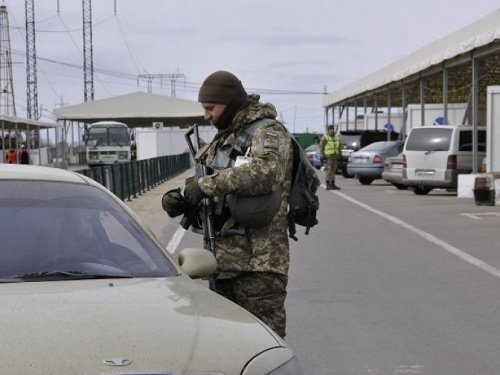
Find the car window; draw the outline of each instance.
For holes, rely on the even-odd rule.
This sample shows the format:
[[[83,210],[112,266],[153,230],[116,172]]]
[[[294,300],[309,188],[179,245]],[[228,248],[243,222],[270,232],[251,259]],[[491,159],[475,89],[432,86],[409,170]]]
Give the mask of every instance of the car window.
[[[460,131],[459,138],[459,151],[472,151],[472,136],[473,138],[472,130],[466,130],[464,131]],[[478,151],[486,152],[486,131],[482,130],[478,130]]]
[[[157,244],[142,229],[118,203],[101,190],[91,186],[77,184],[56,182],[8,181],[0,181],[0,242],[2,250],[2,260],[0,264],[0,278],[24,274],[57,271],[105,272],[127,274],[135,277],[157,277],[175,275],[176,270]]]
[[[406,142],[406,150],[411,151],[445,151],[449,150],[451,141],[452,129],[435,127],[437,128],[431,128],[413,129],[410,134]]]
[[[340,142],[343,147],[351,148],[355,148],[359,147],[360,138],[360,134],[342,134],[342,132],[339,136]]]

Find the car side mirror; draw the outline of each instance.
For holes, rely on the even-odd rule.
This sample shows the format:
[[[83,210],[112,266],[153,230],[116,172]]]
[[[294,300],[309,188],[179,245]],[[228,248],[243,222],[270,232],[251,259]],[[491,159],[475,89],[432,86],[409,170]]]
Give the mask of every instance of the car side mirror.
[[[211,276],[217,270],[217,263],[214,255],[210,251],[199,248],[186,248],[181,250],[178,258],[178,262],[182,270],[189,276],[194,279],[207,278]]]

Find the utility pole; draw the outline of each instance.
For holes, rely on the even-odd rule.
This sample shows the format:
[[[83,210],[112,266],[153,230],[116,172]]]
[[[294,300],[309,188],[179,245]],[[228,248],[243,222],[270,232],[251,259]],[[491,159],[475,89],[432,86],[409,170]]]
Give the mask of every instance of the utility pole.
[[[92,31],[92,19],[91,0],[82,0],[83,28],[83,44],[84,66],[84,100],[85,102],[94,100],[93,56]]]
[[[15,98],[14,91],[12,69],[11,47],[10,42],[10,34],[7,7],[1,4],[0,9],[0,114],[12,116],[16,116]]]
[[[139,74],[137,77],[137,82],[139,85],[139,80],[145,80],[148,85],[148,93],[152,93],[152,85],[153,81],[159,79],[160,81],[160,87],[163,87],[163,79],[170,79],[171,83],[171,97],[174,98],[176,97],[175,84],[176,80],[181,77],[185,78],[184,74],[175,73],[171,74],[152,74],[146,73],[144,74]]]

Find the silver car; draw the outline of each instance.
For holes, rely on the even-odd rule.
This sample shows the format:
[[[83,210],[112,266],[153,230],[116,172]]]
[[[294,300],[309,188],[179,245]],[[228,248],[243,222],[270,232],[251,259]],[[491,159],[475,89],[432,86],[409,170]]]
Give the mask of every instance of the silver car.
[[[384,170],[382,173],[382,179],[390,183],[400,190],[404,190],[408,189],[408,186],[404,185],[403,180],[403,169],[404,163],[403,158],[403,154],[400,154],[394,157],[390,157],[386,158],[384,165]]]
[[[177,264],[154,235],[126,205],[99,184],[79,174],[53,168],[0,164],[0,238],[1,250],[0,273],[0,316],[3,347],[0,353],[0,374],[119,374],[252,375],[261,374],[284,375],[301,374],[297,358],[283,339],[249,313],[191,278],[207,278],[216,268],[215,258],[207,250],[190,248],[182,251]]]
[[[347,167],[347,173],[350,175],[354,175],[362,185],[369,185],[376,179],[381,179],[385,161],[387,157],[396,156],[402,152],[404,145],[404,141],[379,141],[371,144],[357,151],[351,153],[349,159]]]

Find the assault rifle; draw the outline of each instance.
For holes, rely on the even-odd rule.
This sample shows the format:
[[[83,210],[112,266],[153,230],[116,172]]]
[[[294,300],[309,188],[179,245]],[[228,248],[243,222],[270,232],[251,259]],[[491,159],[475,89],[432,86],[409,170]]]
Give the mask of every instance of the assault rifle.
[[[213,203],[211,198],[207,197],[202,200],[197,208],[182,218],[180,224],[186,231],[191,226],[193,227],[193,231],[197,232],[197,224],[201,225],[203,232],[204,243],[208,246],[209,251],[215,256],[216,250],[216,237],[214,211]],[[210,174],[209,169],[200,158],[200,160],[196,160],[196,154],[200,147],[198,125],[194,124],[185,135],[185,138],[192,156],[195,163],[195,177],[197,180],[202,177],[206,176]],[[210,290],[214,290],[215,276],[213,274],[209,281]],[[194,133],[194,146],[191,139]],[[197,223],[199,219],[201,222]]]

